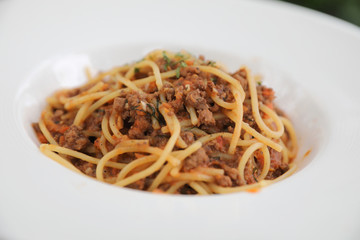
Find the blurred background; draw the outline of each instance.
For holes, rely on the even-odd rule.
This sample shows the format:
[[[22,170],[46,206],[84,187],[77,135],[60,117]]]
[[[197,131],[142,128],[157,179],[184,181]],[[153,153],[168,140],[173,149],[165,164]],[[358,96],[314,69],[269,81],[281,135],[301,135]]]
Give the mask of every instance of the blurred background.
[[[306,7],[323,12],[343,19],[359,26],[360,26],[360,0],[281,0],[292,3]]]

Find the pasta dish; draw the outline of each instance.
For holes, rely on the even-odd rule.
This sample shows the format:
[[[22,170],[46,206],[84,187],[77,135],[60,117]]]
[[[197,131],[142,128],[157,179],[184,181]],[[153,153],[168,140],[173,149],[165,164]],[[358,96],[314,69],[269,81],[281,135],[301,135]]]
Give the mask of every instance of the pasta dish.
[[[294,159],[297,153],[297,139],[292,123],[274,103],[275,94],[273,90],[263,85],[260,78],[253,75],[246,66],[233,73],[228,73],[221,64],[207,60],[202,56],[196,57],[185,51],[175,53],[163,50],[155,50],[137,62],[114,68],[94,76],[87,70],[88,82],[82,86],[72,89],[59,90],[47,99],[47,104],[38,123],[32,124],[40,143],[41,152],[71,170],[117,186],[160,193],[195,194],[215,194],[254,190],[280,180],[292,174],[295,170]]]

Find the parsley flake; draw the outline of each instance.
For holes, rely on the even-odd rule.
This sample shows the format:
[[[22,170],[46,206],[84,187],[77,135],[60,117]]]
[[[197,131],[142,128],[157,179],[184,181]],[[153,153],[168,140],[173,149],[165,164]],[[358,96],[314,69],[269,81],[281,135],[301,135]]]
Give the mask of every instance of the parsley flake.
[[[165,71],[167,71],[170,65],[171,67],[172,63],[169,57],[167,56],[165,51],[162,52],[163,58],[165,61],[165,66],[164,64]]]
[[[257,178],[255,177],[255,173],[257,173],[258,169],[259,168],[255,167],[253,169],[253,176],[256,182],[258,182]]]
[[[176,78],[179,78],[180,76],[180,72],[181,68],[187,67],[188,65],[182,60],[178,63],[180,63],[180,66],[176,68]]]
[[[215,67],[216,63],[215,61],[209,61],[207,65],[213,67]]]
[[[176,78],[179,78],[180,76],[180,67],[176,68]]]
[[[184,55],[179,52],[175,54],[175,56],[180,58],[184,58]]]
[[[181,68],[182,66],[183,68],[189,66],[183,61],[181,61],[180,64]]]

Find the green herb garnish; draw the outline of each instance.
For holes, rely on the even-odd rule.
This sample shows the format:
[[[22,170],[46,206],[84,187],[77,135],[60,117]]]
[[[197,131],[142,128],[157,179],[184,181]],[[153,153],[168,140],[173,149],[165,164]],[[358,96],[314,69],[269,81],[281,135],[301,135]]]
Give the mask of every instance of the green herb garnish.
[[[163,58],[165,61],[165,63],[164,68],[166,72],[168,69],[172,64],[172,63],[169,57],[167,56],[165,51],[162,52]]]
[[[174,55],[177,57],[184,58],[184,55],[179,52]]]
[[[137,105],[130,107],[130,110],[137,110],[137,108],[141,105]]]
[[[180,76],[180,68],[179,66],[176,70],[176,78],[179,78]]]
[[[216,63],[215,61],[209,61],[207,65],[210,66],[215,67]]]
[[[183,61],[180,62],[180,67],[184,67],[182,68],[189,66]]]
[[[164,118],[160,112],[159,109],[160,102],[158,98],[157,100],[156,105],[156,110],[158,114],[158,120],[160,124],[165,125],[166,125],[166,122]]]
[[[255,177],[255,173],[257,173],[258,169],[259,168],[255,167],[253,169],[253,176],[256,182],[258,182],[257,178]]]
[[[146,103],[147,107],[151,109],[152,113],[150,115],[156,119],[158,122],[159,120],[159,119],[156,115],[156,110],[151,104],[147,103],[147,105]]]
[[[188,65],[182,60],[178,63],[180,63],[180,66],[176,68],[176,78],[179,78],[180,76],[180,72],[181,68],[187,67]]]
[[[134,71],[135,74],[140,72],[140,69],[136,67],[135,66]]]

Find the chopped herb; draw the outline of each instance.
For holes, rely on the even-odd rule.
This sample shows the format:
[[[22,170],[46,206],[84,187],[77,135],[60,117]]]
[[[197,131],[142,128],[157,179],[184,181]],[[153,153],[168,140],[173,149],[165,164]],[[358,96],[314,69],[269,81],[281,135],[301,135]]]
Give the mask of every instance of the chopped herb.
[[[176,70],[176,78],[179,78],[180,76],[180,68],[179,66]]]
[[[253,169],[253,176],[256,182],[258,182],[257,178],[255,177],[255,173],[257,173],[258,169],[259,168],[255,167]]]
[[[182,62],[186,63],[184,61],[190,58],[192,56],[186,56],[180,53],[175,54],[175,57],[177,57],[181,59],[173,64],[174,65],[175,65]]]
[[[180,63],[180,66],[176,68],[176,78],[179,78],[180,76],[180,72],[181,68],[187,67],[188,65],[182,60],[177,63]]]
[[[157,99],[156,105],[156,109],[158,113],[160,113],[159,110],[159,102],[160,104],[159,99]]]
[[[141,105],[136,105],[134,106],[133,106],[129,109],[132,110],[137,110],[137,108]]]
[[[156,109],[156,110],[158,114],[158,120],[160,124],[165,125],[166,125],[166,122],[164,118],[161,113],[160,114],[159,107],[160,102],[157,98]]]
[[[156,115],[156,111],[155,109],[151,104],[147,103],[146,106],[151,109],[152,113],[149,112],[139,108],[141,106],[139,105],[133,106],[129,109],[131,110],[135,110],[138,111],[143,112],[150,116],[150,117],[154,117],[156,120],[160,121],[160,120]]]
[[[160,114],[158,118],[159,124],[162,125],[166,125],[166,122],[163,116]]]
[[[257,85],[260,86],[261,86],[262,82],[263,81],[257,81]]]
[[[155,114],[156,110],[155,109],[151,104],[148,103],[146,104],[148,108],[149,107],[152,111],[152,114]]]
[[[169,57],[167,56],[165,51],[162,52],[163,58],[165,60],[165,64],[164,67],[165,71],[167,71],[170,65],[171,67],[172,63]]]
[[[163,51],[162,54],[165,61],[166,61],[169,65],[171,61],[168,56],[167,56],[165,51]]]
[[[151,109],[151,113],[147,111],[143,110],[145,109],[140,109],[140,105],[133,106],[129,109],[132,110],[133,110],[145,113],[150,117],[154,117],[160,124],[165,125],[166,123],[164,118],[161,114],[159,110],[159,101],[157,101],[156,104],[156,109],[149,103],[146,104],[147,107]],[[159,117],[156,116],[156,112],[157,112]]]
[[[183,61],[180,62],[180,67],[184,67],[182,68],[189,66]]]
[[[152,115],[148,112],[142,109],[132,107],[131,111],[132,110],[135,110],[141,112],[142,112],[150,116]],[[141,106],[139,105],[137,106],[135,107],[137,107]]]
[[[151,104],[147,103],[147,105],[146,103],[147,107],[151,109],[152,113],[150,115],[156,119],[158,121],[159,121],[158,117],[156,115],[156,110],[155,109]]]
[[[210,79],[215,85],[217,82],[217,78],[213,77],[211,77]]]
[[[214,67],[215,67],[216,63],[215,61],[209,61],[207,65]]]
[[[140,69],[136,67],[135,66],[134,71],[135,75],[137,73],[139,73]]]
[[[174,55],[177,57],[184,58],[184,55],[179,52]]]

